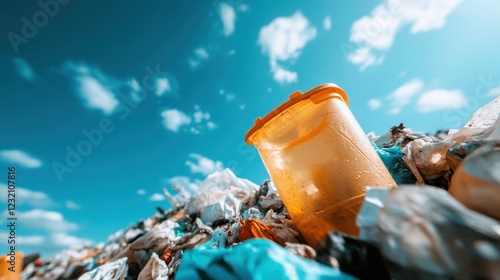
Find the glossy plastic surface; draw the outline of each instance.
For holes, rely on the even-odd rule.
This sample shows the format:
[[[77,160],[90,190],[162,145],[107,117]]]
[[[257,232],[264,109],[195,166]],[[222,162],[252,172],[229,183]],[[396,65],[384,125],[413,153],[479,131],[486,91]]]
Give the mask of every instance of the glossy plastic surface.
[[[247,143],[253,143],[258,150],[292,219],[309,245],[314,246],[323,238],[327,231],[336,230],[356,236],[358,232],[355,220],[364,198],[365,186],[396,187],[396,184],[347,106],[342,95],[332,93],[333,84],[320,86],[306,93],[307,97],[293,103],[272,118],[267,118],[266,123],[257,123],[247,134]]]

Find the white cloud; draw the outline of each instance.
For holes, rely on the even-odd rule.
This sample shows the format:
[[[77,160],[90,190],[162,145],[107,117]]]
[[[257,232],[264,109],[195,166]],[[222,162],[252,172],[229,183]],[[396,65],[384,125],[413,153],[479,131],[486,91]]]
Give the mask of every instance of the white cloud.
[[[208,121],[206,125],[207,125],[207,128],[212,129],[214,129],[216,126],[216,124],[211,121]]]
[[[29,245],[33,246],[40,245],[44,242],[45,238],[43,236],[37,235],[35,236],[17,236],[16,239],[16,243],[19,243],[17,244],[27,246]]]
[[[332,26],[331,19],[329,16],[326,16],[323,21],[323,28],[328,31],[329,30],[331,29],[331,24]]]
[[[55,203],[50,199],[48,195],[42,192],[37,191],[33,191],[17,186],[16,187],[16,196],[17,200],[16,201],[18,205],[26,205],[37,208],[39,207],[41,208],[53,206]],[[7,193],[8,189],[8,185],[0,183],[0,193]]]
[[[74,81],[75,91],[87,108],[101,111],[105,115],[109,115],[115,112],[120,103],[116,94],[118,92],[125,92],[129,94],[135,99],[137,99],[138,93],[141,89],[138,83],[135,79],[130,80],[119,80],[104,73],[98,68],[89,66],[84,63],[76,63],[68,61],[64,64],[63,69]]]
[[[230,49],[232,50],[228,51],[228,56],[232,56],[232,55],[236,54],[236,50],[234,49]]]
[[[226,93],[224,89],[221,89],[219,92],[219,94],[224,96],[227,100],[227,101],[231,101],[235,99],[237,97],[234,94],[230,93]]]
[[[147,192],[143,189],[138,189],[137,192],[138,195],[145,195],[146,193]]]
[[[277,65],[273,75],[273,79],[279,83],[282,84],[288,84],[293,82],[297,82],[298,78],[298,76],[297,72],[295,72],[289,71],[284,69]]]
[[[0,160],[9,163],[16,165],[22,166],[28,168],[38,168],[42,166],[42,162],[39,160],[20,150],[4,150],[0,151]]]
[[[188,63],[192,70],[196,69],[201,63],[209,59],[210,57],[209,53],[208,52],[205,48],[197,48],[193,51],[193,55],[188,59]]]
[[[220,3],[219,8],[219,15],[222,21],[223,25],[223,32],[225,36],[229,36],[233,33],[235,29],[236,13],[234,9],[231,5],[224,3]]]
[[[446,22],[447,16],[460,4],[461,0],[445,0],[441,1],[425,0],[420,1],[406,0],[397,1],[389,0],[385,0],[373,9],[370,15],[365,16],[355,21],[351,27],[350,42],[356,45],[355,49],[347,55],[348,60],[352,63],[360,66],[361,71],[369,66],[382,63],[380,58],[384,56],[385,52],[391,47],[398,32],[403,29],[406,25],[410,25],[410,32],[413,34],[442,28]]]
[[[246,12],[250,9],[248,5],[244,4],[240,4],[238,7],[238,11],[242,12]]]
[[[374,110],[380,107],[382,103],[381,104],[381,100],[373,98],[369,100],[367,104],[371,110]]]
[[[77,210],[81,208],[81,206],[70,200],[67,200],[65,203],[66,207],[69,209],[73,210]]]
[[[161,114],[163,118],[163,123],[165,127],[169,130],[174,132],[178,132],[180,127],[191,124],[191,118],[182,112],[176,109],[169,109],[164,111]]]
[[[406,83],[401,86],[391,93],[388,97],[391,103],[391,108],[389,113],[394,114],[399,114],[402,108],[403,108],[409,104],[411,100],[416,94],[420,92],[423,86],[423,82],[419,79],[413,79]]]
[[[165,200],[165,196],[162,194],[158,193],[154,193],[154,194],[150,196],[149,200],[152,201],[161,201]]]
[[[300,56],[302,50],[308,42],[316,37],[316,28],[309,23],[308,19],[303,16],[298,10],[295,14],[289,17],[278,17],[266,26],[262,27],[259,33],[258,43],[261,47],[261,52],[269,56],[270,64],[274,79],[281,84],[295,82],[297,81],[297,73],[286,70],[278,64],[287,62],[292,63]]]
[[[214,161],[208,158],[198,154],[193,153],[188,156],[196,161],[187,160],[185,165],[189,166],[192,173],[200,173],[206,176],[216,171],[224,169],[223,168],[223,163],[220,161]]]
[[[77,224],[70,222],[66,221],[61,213],[53,211],[49,211],[40,209],[35,209],[23,212],[17,211],[17,216],[19,221],[23,226],[27,228],[40,229],[45,230],[51,232],[63,232],[72,231],[78,229]]]
[[[106,114],[111,114],[116,108],[119,104],[119,101],[115,97],[112,91],[97,80],[92,77],[80,77],[79,80],[80,86],[79,91],[82,97],[85,101],[87,106],[91,108],[95,108],[101,110]]]
[[[178,132],[182,127],[184,132],[190,132],[194,134],[199,134],[207,128],[211,129],[215,127],[215,123],[209,120],[211,117],[209,113],[202,111],[198,105],[194,105],[194,112],[192,116],[185,113],[181,111],[176,109],[172,109],[166,110],[161,113],[165,127],[169,130],[174,132]]]
[[[36,77],[34,72],[32,68],[28,63],[26,60],[17,57],[12,59],[14,64],[15,70],[19,76],[20,76],[24,79],[29,82],[32,82],[36,80]]]
[[[92,242],[92,241],[88,239],[79,238],[75,236],[69,235],[66,233],[62,232],[58,232],[51,235],[51,244],[54,246],[64,248],[87,244],[86,245],[93,243]]]
[[[419,97],[416,104],[416,110],[422,113],[427,113],[441,110],[450,109],[455,109],[460,108],[466,105],[467,101],[465,96],[461,90],[454,90],[436,89],[422,93]]]
[[[244,110],[246,106],[247,105],[243,104],[239,106],[240,111],[241,110]]]
[[[166,93],[171,91],[172,89],[170,85],[169,80],[166,78],[160,78],[156,80],[156,90],[155,92],[157,96],[161,96]]]
[[[203,112],[199,109],[195,111],[194,116],[194,123],[199,123],[206,120],[208,121],[210,118],[210,114],[206,112]]]
[[[179,186],[188,191],[193,194],[198,188],[200,183],[202,183],[198,180],[191,180],[189,177],[185,176],[177,176],[167,179],[167,183],[173,186]]]
[[[487,92],[487,96],[499,96],[500,94],[500,87],[496,87],[491,89]]]

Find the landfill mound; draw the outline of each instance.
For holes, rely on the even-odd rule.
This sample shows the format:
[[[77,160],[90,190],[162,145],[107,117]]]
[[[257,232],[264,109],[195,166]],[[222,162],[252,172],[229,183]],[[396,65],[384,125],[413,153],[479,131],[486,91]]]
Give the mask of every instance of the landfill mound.
[[[195,193],[191,193],[178,186],[173,187],[179,192],[173,195],[164,190],[173,207],[168,211],[158,208],[158,213],[110,236],[104,245],[73,247],[48,260],[25,260],[22,279],[265,279],[272,278],[283,279],[500,279],[500,121],[499,116],[500,96],[475,113],[472,118],[464,127],[432,135],[416,134],[402,124],[394,127],[386,134],[379,136],[369,133],[368,138],[400,188],[367,188],[365,200],[357,218],[360,235],[356,237],[331,230],[316,249],[308,246],[290,218],[286,208],[272,181],[268,180],[259,186],[247,180],[238,178],[228,169],[216,172],[208,176]]]

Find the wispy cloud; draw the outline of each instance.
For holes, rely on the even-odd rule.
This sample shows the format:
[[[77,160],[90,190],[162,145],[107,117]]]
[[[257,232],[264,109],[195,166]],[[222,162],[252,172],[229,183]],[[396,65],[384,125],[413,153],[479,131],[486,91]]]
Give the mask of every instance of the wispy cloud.
[[[67,200],[65,203],[66,207],[69,209],[73,210],[77,210],[81,208],[81,206],[74,202],[70,200]]]
[[[193,159],[195,161],[187,160],[185,165],[189,166],[192,173],[200,173],[206,176],[216,171],[224,169],[222,161],[215,161],[201,155],[199,154],[193,153],[189,155],[189,158]]]
[[[149,200],[152,201],[161,201],[165,200],[165,196],[163,194],[157,193],[155,193],[149,197]]]
[[[38,168],[42,166],[42,161],[38,159],[33,157],[25,152],[20,150],[4,150],[0,151],[0,160],[5,162],[8,163],[21,166],[28,168]]]
[[[457,89],[457,90],[436,89],[422,93],[419,97],[416,104],[416,111],[423,113],[428,113],[448,109],[455,109],[464,107],[467,103],[466,97],[462,91]]]
[[[372,110],[378,109],[380,107],[382,103],[380,99],[378,99],[372,98],[374,99],[370,99],[367,103],[368,107]]]
[[[399,114],[404,107],[408,105],[411,101],[411,99],[421,91],[423,87],[423,82],[419,79],[413,79],[404,84],[392,92],[388,97],[391,104],[391,108],[389,112],[391,114]]]
[[[145,195],[146,193],[147,192],[143,189],[138,189],[137,192],[138,195]]]
[[[316,37],[316,28],[310,24],[308,20],[301,12],[298,11],[290,17],[278,17],[266,26],[262,27],[259,33],[258,43],[261,47],[261,52],[269,56],[269,60],[274,81],[283,84],[297,82],[298,76],[296,72],[286,70],[281,64],[285,63],[292,64],[300,55],[302,50],[308,42]]]
[[[487,92],[487,96],[493,96],[491,97],[499,96],[500,94],[500,87],[496,87],[491,89]]]
[[[17,215],[18,219],[23,226],[27,228],[38,229],[44,230],[50,232],[62,232],[73,231],[79,228],[76,224],[65,220],[63,216],[60,212],[44,210],[40,209],[33,209],[26,212],[17,211]]]
[[[332,24],[330,16],[326,16],[323,21],[323,28],[328,31],[329,29],[330,31],[331,27]]]
[[[236,14],[235,9],[230,5],[226,3],[220,3],[219,6],[219,15],[223,24],[223,32],[225,36],[229,36],[234,32],[235,28],[235,22],[237,17]]]
[[[421,1],[405,0],[395,1],[385,0],[372,10],[370,15],[364,16],[353,23],[351,29],[349,41],[355,45],[351,50],[347,51],[347,57],[350,62],[357,65],[363,70],[369,66],[374,65],[381,64],[385,54],[392,45],[394,41],[396,34],[406,26],[410,24],[410,32],[414,34],[442,28],[446,24],[446,19],[451,12],[460,4],[461,0],[445,0],[441,1],[425,0]]]
[[[219,92],[219,94],[225,97],[227,101],[231,101],[235,99],[236,96],[234,94],[226,92],[224,89],[221,89]]]
[[[211,117],[209,113],[202,111],[199,105],[194,105],[194,114],[189,115],[177,109],[169,109],[162,112],[163,121],[164,127],[173,132],[179,132],[182,127],[184,132],[190,132],[194,134],[198,134],[207,128],[212,129],[216,127],[215,123],[209,120]]]
[[[48,195],[42,192],[38,191],[34,191],[17,186],[16,185],[17,198],[18,196],[17,203],[19,205],[25,205],[37,208],[40,207],[40,208],[51,207],[55,204]],[[8,187],[6,184],[0,183],[0,192],[6,194]]]
[[[36,76],[32,68],[28,63],[27,61],[18,57],[14,57],[13,60],[14,68],[17,74],[24,79],[29,82],[32,82],[36,80]]]
[[[181,111],[176,109],[167,109],[169,110],[165,110],[160,114],[163,118],[163,123],[165,127],[169,130],[173,132],[178,132],[181,127],[184,126],[191,124],[192,121],[190,117],[185,114]]]
[[[86,244],[91,244],[92,242],[91,240],[83,238],[81,238],[62,232],[56,232],[58,233],[53,233],[50,238],[50,244],[57,247],[61,248],[65,248]]]
[[[179,89],[179,85],[176,78],[172,75],[168,74],[169,75],[156,77],[155,84],[155,92],[154,90],[155,95],[159,97],[168,96],[177,96],[177,93]]]
[[[191,69],[193,70],[197,68],[198,68],[199,65],[210,58],[210,56],[208,52],[205,48],[196,48],[193,52],[193,53],[188,60],[188,63]]]
[[[105,115],[109,115],[115,112],[120,103],[117,93],[126,93],[134,97],[141,89],[136,79],[120,80],[104,73],[101,69],[82,63],[67,61],[64,65],[62,69],[65,73],[71,77],[74,83],[74,90],[87,108],[99,110]]]

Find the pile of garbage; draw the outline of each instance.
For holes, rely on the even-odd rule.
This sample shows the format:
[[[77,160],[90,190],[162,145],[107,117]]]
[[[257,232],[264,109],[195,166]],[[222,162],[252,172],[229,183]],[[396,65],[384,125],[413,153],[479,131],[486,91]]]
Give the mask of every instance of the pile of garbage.
[[[307,245],[291,219],[272,181],[267,181],[259,186],[247,180],[238,178],[228,169],[210,174],[194,194],[178,186],[174,187],[179,193],[173,194],[163,190],[173,206],[168,211],[158,208],[158,213],[110,236],[105,244],[78,247],[67,249],[49,260],[26,260],[21,279],[141,279],[267,279],[271,277],[278,279],[465,279],[500,279],[500,96],[475,113],[470,121],[462,128],[432,135],[417,134],[402,125],[393,127],[388,133],[380,136],[367,134],[375,149],[400,188],[366,188],[366,198],[356,220],[361,234],[357,237],[331,231],[315,249]]]

